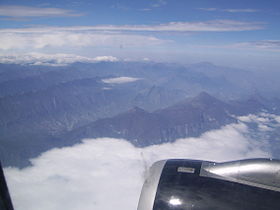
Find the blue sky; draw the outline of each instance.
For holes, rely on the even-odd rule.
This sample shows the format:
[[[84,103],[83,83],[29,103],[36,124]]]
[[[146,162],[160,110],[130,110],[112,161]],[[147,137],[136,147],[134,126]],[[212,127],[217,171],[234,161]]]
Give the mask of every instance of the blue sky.
[[[58,1],[28,0],[8,1],[2,0],[0,4],[0,56],[37,55],[57,55],[68,54],[92,58],[99,56],[113,56],[119,59],[134,60],[147,60],[189,63],[207,61],[217,64],[246,68],[277,69],[280,63],[280,2],[275,0],[237,0],[233,1],[217,0],[133,0],[74,1],[70,0]]]

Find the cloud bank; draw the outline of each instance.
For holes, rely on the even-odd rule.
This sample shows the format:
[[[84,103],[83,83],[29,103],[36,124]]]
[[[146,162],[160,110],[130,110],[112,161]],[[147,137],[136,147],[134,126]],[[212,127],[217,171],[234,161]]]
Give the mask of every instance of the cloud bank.
[[[115,77],[117,78],[113,78],[103,79],[102,82],[109,84],[120,84],[134,82],[140,80],[140,78],[128,77]]]
[[[153,47],[158,45],[165,46],[174,41],[163,38],[158,38],[155,34],[163,33],[167,32],[178,33],[207,32],[222,32],[243,31],[247,31],[263,29],[263,24],[256,22],[246,22],[230,20],[211,20],[213,21],[191,22],[172,22],[154,25],[107,25],[85,26],[59,27],[41,27],[0,29],[0,50],[5,51],[19,50],[26,51],[42,49],[56,49],[61,50],[77,48],[96,48],[101,47],[102,48],[110,47],[122,49],[123,48],[142,48],[146,46]]]
[[[199,10],[202,10],[210,12],[214,12],[218,11],[222,12],[237,13],[252,13],[259,12],[259,10],[255,9],[248,8],[244,9],[227,9],[211,8],[199,8]]]
[[[280,40],[262,40],[258,41],[250,42],[245,42],[237,43],[231,46],[234,48],[248,49],[259,50],[275,51],[279,52],[280,50]]]
[[[16,5],[3,5],[1,6],[0,7],[0,16],[11,17],[49,17],[68,16],[81,16],[81,14],[74,13],[72,10],[67,10],[59,8],[51,8],[35,7]]]
[[[274,131],[275,129],[280,127],[280,116],[274,114],[266,113],[260,113],[257,115],[255,115],[251,114],[246,116],[242,116],[238,117],[238,121],[239,120],[242,122],[249,124],[255,124],[257,128],[260,132],[265,132]]]
[[[185,32],[215,32],[238,31],[246,31],[263,29],[263,23],[259,22],[249,22],[222,19],[218,20],[214,20],[195,22],[173,22],[165,23],[154,25],[106,25],[84,26],[60,27],[44,27],[22,28],[12,28],[0,29],[0,33],[40,33],[54,31],[113,31],[118,32],[122,31],[139,32]]]
[[[118,47],[116,48],[129,47],[152,46],[162,44],[168,42],[167,40],[162,40],[157,38],[153,36],[145,35],[130,34],[95,32],[75,29],[72,31],[57,28],[55,29],[49,28],[44,32],[5,32],[0,32],[0,50],[10,50],[14,49],[25,50],[35,49],[36,50],[44,48],[59,48],[57,49],[75,47],[75,48],[104,47]]]
[[[131,144],[125,140],[105,138],[95,139],[85,139],[83,143],[72,146],[59,149],[53,149],[44,153],[39,157],[32,160],[32,166],[23,169],[11,168],[5,168],[5,172],[13,201],[15,209],[20,210],[59,210],[63,209],[72,210],[80,209],[85,210],[110,210],[114,209],[131,210],[136,210],[141,188],[147,172],[147,168],[154,162],[158,160],[170,158],[188,158],[209,160],[216,161],[224,161],[236,159],[255,157],[269,157],[270,153],[261,148],[258,142],[254,141],[246,135],[249,131],[247,126],[243,123],[227,125],[218,130],[208,132],[198,138],[194,138],[180,139],[173,143],[169,143],[142,148],[136,148]]]
[[[77,62],[91,63],[100,62],[114,62],[118,61],[118,58],[111,56],[98,56],[93,58],[81,56],[73,54],[53,54],[33,53],[29,53],[27,54],[18,54],[4,55],[0,55],[0,63],[15,64],[20,64],[37,65],[58,66],[62,66]]]
[[[244,50],[248,51],[261,52],[280,52],[280,40],[261,40],[257,41],[241,42],[223,45],[201,45],[201,47],[212,48],[216,48],[232,50],[240,50],[244,51]]]

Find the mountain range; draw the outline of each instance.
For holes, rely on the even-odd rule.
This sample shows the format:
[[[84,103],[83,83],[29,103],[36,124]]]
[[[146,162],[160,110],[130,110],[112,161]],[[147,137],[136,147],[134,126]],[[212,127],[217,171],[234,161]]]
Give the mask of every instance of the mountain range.
[[[236,116],[260,112],[265,109],[269,109],[259,101],[251,99],[244,101],[237,101],[229,103],[224,102],[212,96],[205,92],[201,92],[198,96],[189,98],[181,102],[171,106],[151,112],[146,111],[138,107],[134,107],[128,111],[109,118],[101,119],[82,127],[73,130],[61,138],[71,140],[74,142],[79,139],[88,138],[106,137],[121,138],[128,140],[137,146],[141,147],[168,142],[172,142],[176,139],[190,137],[196,137],[207,131],[214,129],[217,129],[224,125],[237,122]]]
[[[202,63],[185,66],[148,62],[101,62],[99,63],[76,63],[66,66],[40,66],[28,65],[0,64],[0,157],[5,165],[11,165],[24,166],[28,164],[28,159],[34,157],[49,149],[73,144],[79,142],[82,138],[107,137],[124,138],[141,147],[166,142],[171,142],[179,138],[197,136],[206,131],[218,128],[226,124],[237,121],[233,115],[245,115],[249,113],[256,113],[262,110],[278,113],[280,105],[278,94],[279,84],[274,82],[270,82],[265,78],[248,71],[216,66],[209,63]],[[258,83],[261,77],[263,83]],[[267,91],[270,95],[264,95]]]

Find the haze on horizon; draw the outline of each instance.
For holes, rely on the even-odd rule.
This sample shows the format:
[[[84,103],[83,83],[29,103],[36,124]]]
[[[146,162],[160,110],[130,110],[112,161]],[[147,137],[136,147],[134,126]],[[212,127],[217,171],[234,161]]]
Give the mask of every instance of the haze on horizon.
[[[223,65],[248,69],[277,70],[280,64],[279,15],[280,2],[273,0],[267,1],[241,0],[231,2],[219,0],[187,0],[151,0],[137,1],[121,0],[116,2],[112,0],[104,1],[73,1],[69,0],[59,1],[12,1],[2,0],[0,6],[0,57],[11,56],[16,57],[25,55],[43,56],[69,55],[80,56],[90,59],[100,56],[110,56],[122,60],[144,60],[189,63],[208,61],[218,65]]]

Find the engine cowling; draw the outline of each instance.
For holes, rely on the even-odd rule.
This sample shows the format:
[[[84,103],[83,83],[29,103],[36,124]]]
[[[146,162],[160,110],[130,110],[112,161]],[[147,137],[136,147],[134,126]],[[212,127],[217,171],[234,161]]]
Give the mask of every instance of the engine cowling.
[[[143,186],[138,206],[138,210],[190,210],[188,209],[199,210],[280,210],[280,161],[271,159],[251,159],[219,163],[205,161],[181,159],[171,159],[169,160],[164,160],[154,163],[150,169],[149,174]]]

